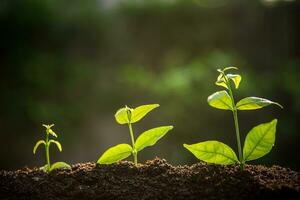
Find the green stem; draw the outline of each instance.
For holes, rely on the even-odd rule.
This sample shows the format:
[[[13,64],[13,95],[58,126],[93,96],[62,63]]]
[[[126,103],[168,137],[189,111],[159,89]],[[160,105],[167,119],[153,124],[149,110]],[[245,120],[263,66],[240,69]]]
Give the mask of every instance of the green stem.
[[[234,119],[235,125],[236,136],[238,148],[239,155],[240,167],[242,171],[244,168],[244,164],[242,150],[240,137],[239,126],[237,112],[236,107],[233,112]]]
[[[227,84],[230,97],[232,101],[233,111],[234,122],[235,126],[236,138],[237,142],[238,150],[240,165],[241,170],[245,169],[244,168],[244,163],[242,151],[240,135],[239,126],[237,111],[235,103],[234,98],[230,84],[230,83],[227,77],[226,78]]]
[[[135,143],[134,136],[131,123],[128,123],[130,133],[132,144],[133,150],[134,164],[137,165],[137,152],[135,148]]]
[[[47,132],[46,139],[46,143],[45,147],[46,155],[47,168],[47,172],[48,170],[49,172],[51,167],[50,162],[49,147],[50,146],[49,143],[49,135]]]

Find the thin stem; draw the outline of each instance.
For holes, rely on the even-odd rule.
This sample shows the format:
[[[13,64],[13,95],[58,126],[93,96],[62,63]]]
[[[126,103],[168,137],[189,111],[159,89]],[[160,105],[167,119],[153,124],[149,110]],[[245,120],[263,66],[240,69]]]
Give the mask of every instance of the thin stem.
[[[132,144],[133,150],[134,164],[137,165],[137,152],[135,148],[135,143],[134,136],[131,123],[128,123],[130,133]]]
[[[235,127],[236,137],[237,142],[238,150],[240,165],[241,170],[245,169],[244,168],[244,163],[242,151],[240,135],[239,126],[237,111],[235,104],[234,98],[230,84],[230,82],[226,76],[225,75],[227,84],[230,97],[232,101],[233,113]]]
[[[47,172],[48,170],[49,172],[51,167],[50,162],[49,147],[50,146],[49,143],[49,135],[47,132],[46,137],[46,143],[45,147],[46,155],[47,168]]]
[[[244,164],[242,151],[240,138],[239,127],[237,112],[236,108],[235,110],[234,108],[233,114],[234,118],[235,126],[236,135],[238,148],[239,156],[241,170],[245,169],[244,168]]]

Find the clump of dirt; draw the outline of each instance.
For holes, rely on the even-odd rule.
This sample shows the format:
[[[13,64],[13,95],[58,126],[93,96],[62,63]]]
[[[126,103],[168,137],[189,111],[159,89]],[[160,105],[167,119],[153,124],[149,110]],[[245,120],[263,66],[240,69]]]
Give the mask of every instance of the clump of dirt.
[[[133,199],[139,200],[146,199],[161,199],[165,200],[172,199],[228,199],[232,200],[239,199],[266,199],[273,198],[278,199],[292,196],[296,199],[300,199],[300,173],[278,166],[267,167],[259,165],[246,165],[244,171],[240,171],[239,166],[223,166],[200,163],[195,164],[191,166],[173,166],[169,164],[163,159],[156,158],[143,164],[139,164],[136,168],[132,162],[124,161],[110,165],[98,165],[94,163],[82,163],[73,165],[71,170],[57,170],[48,174],[41,171],[36,168],[32,169],[26,168],[15,171],[0,171],[0,199],[60,199],[64,200],[71,199],[122,199],[126,200]]]

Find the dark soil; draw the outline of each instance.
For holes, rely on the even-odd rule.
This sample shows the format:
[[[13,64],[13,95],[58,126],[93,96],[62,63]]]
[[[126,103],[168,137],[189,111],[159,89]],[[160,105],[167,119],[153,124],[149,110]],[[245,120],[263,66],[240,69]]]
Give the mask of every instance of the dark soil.
[[[300,199],[300,173],[278,166],[267,167],[259,165],[246,165],[245,170],[240,171],[238,166],[221,166],[202,163],[195,164],[191,166],[172,166],[165,161],[158,158],[135,167],[132,162],[122,161],[116,164],[108,165],[97,165],[94,163],[88,163],[76,164],[72,166],[72,170],[60,170],[54,171],[48,174],[38,170],[37,168],[32,169],[26,168],[15,171],[0,171],[0,199],[107,199],[135,199],[139,200],[144,199],[186,199],[228,199],[232,200],[239,199],[286,199],[291,196],[295,199]]]

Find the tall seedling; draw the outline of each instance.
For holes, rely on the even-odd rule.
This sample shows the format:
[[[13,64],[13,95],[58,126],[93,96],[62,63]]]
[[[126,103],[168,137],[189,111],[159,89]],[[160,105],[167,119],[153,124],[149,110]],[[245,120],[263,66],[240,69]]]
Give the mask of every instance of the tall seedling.
[[[276,105],[282,108],[280,104],[263,98],[255,97],[247,97],[235,103],[233,92],[233,87],[238,90],[242,77],[238,74],[227,74],[226,71],[231,70],[237,70],[237,67],[228,67],[222,70],[218,69],[219,75],[215,84],[225,88],[226,90],[219,91],[213,94],[208,97],[208,104],[213,107],[219,109],[232,111],[234,121],[238,151],[238,158],[235,153],[230,147],[223,143],[216,141],[207,141],[189,145],[184,143],[184,147],[194,154],[197,158],[206,162],[225,165],[239,163],[241,169],[244,169],[245,162],[257,159],[269,153],[275,142],[275,135],[277,122],[277,118],[270,122],[258,125],[251,130],[246,137],[244,144],[243,151],[240,136],[238,117],[238,110],[252,110],[259,109],[272,104]]]

